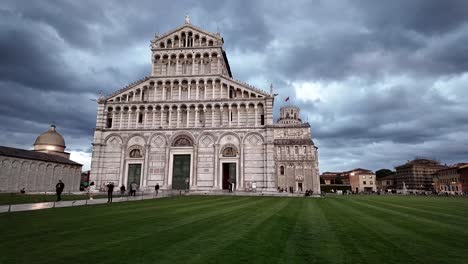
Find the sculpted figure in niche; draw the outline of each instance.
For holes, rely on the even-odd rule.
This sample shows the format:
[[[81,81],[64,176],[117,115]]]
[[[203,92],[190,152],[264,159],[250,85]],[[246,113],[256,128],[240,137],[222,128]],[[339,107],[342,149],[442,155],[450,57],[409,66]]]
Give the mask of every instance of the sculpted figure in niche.
[[[139,149],[135,149],[131,151],[129,155],[130,158],[140,158],[142,157],[141,153]]]
[[[188,138],[182,137],[180,138],[179,138],[174,142],[174,146],[192,146],[192,142]]]
[[[237,154],[237,150],[232,147],[226,147],[223,151],[223,156],[226,157],[235,157]]]

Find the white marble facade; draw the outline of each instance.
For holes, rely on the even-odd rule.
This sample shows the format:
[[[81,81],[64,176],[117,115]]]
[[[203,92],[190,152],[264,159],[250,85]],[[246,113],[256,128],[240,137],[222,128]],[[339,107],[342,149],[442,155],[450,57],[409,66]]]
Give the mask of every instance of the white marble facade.
[[[276,165],[275,129],[285,129],[284,125],[273,124],[274,95],[232,78],[227,57],[223,49],[223,40],[220,35],[208,32],[188,22],[172,31],[154,38],[151,42],[152,60],[152,75],[135,82],[108,96],[99,100],[96,126],[93,145],[93,154],[91,168],[91,181],[95,181],[99,187],[110,181],[128,186],[130,177],[136,180],[141,189],[153,189],[157,182],[164,189],[175,189],[173,181],[180,180],[181,175],[186,175],[186,187],[192,191],[215,191],[227,188],[226,181],[235,183],[235,190],[250,190],[252,183],[256,183],[258,189],[264,191],[276,191],[278,186],[278,169]],[[310,172],[305,173],[297,180],[304,182],[303,189],[313,189],[319,191],[316,149],[310,145],[311,139],[308,146]],[[302,135],[311,137],[308,124],[301,124],[306,131]]]

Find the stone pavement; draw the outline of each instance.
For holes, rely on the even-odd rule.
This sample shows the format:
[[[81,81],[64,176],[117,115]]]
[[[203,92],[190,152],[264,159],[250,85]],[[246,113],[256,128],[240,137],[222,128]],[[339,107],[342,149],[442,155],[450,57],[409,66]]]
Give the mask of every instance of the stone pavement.
[[[239,191],[230,193],[226,191],[213,192],[193,191],[189,192],[181,191],[162,191],[156,197],[154,193],[150,193],[136,196],[122,196],[124,197],[114,196],[112,203],[136,201],[161,198],[178,196],[181,195],[185,196],[190,195],[199,196],[210,195],[246,196],[267,196],[290,197],[301,197],[305,195],[302,193],[297,193],[289,194],[291,193],[263,192],[245,192]],[[25,211],[45,209],[78,206],[84,206],[100,204],[107,204],[107,198],[100,198],[98,199],[52,202],[51,202],[20,204],[10,205],[0,205],[0,213],[16,212]],[[320,196],[314,195],[315,198]]]

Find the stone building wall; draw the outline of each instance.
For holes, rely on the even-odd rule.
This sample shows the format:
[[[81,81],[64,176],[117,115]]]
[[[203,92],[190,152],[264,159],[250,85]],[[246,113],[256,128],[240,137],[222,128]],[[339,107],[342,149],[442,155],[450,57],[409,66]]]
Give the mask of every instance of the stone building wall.
[[[0,192],[17,192],[24,188],[25,188],[26,192],[54,192],[56,183],[61,179],[65,184],[65,192],[79,190],[81,173],[81,166],[49,162],[45,162],[37,160],[32,160],[6,156],[0,156]]]

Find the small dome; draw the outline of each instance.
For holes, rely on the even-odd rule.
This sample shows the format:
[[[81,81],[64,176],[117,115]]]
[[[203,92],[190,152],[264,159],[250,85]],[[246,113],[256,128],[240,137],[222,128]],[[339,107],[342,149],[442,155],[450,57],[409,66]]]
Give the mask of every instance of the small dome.
[[[56,146],[61,148],[65,148],[65,142],[63,137],[57,132],[56,133],[56,129],[55,125],[51,125],[51,126],[48,131],[43,133],[39,136],[37,138],[34,144],[36,150],[42,146],[46,147],[47,146]]]

